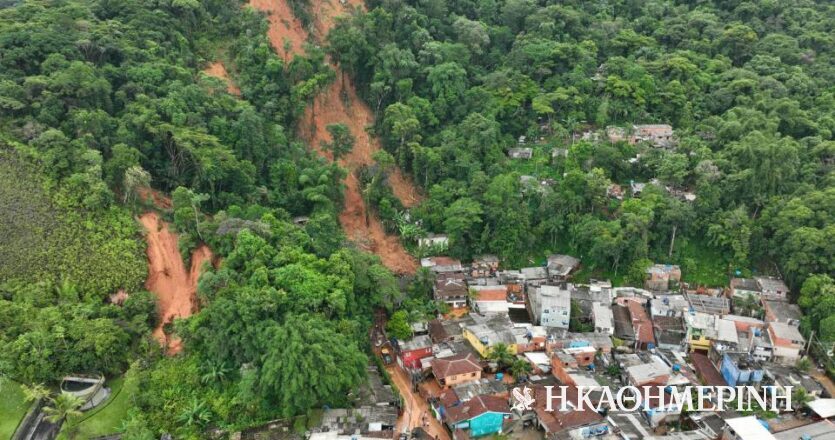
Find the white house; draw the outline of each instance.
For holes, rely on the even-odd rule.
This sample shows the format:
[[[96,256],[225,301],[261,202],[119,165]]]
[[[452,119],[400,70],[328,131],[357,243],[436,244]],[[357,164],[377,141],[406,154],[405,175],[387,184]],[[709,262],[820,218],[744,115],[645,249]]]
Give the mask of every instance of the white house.
[[[597,302],[592,303],[592,314],[594,321],[595,332],[604,333],[610,335],[614,335],[614,319],[612,310],[610,305]]]

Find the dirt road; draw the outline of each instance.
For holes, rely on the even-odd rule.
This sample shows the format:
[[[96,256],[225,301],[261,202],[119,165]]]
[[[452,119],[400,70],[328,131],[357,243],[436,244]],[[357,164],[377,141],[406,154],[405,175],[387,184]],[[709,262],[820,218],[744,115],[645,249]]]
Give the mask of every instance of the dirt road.
[[[227,85],[227,91],[231,94],[238,96],[241,94],[240,90],[233,82],[229,76],[224,64],[219,61],[216,61],[209,65],[204,71],[207,75],[215,77],[223,80]]]
[[[450,436],[447,430],[443,427],[439,421],[432,416],[428,403],[419,395],[413,392],[410,381],[406,374],[402,369],[395,365],[386,367],[392,380],[403,398],[404,404],[404,414],[398,419],[397,432],[400,433],[406,430],[411,430],[418,427],[422,427],[433,439],[436,435],[440,440],[450,440]],[[424,417],[428,422],[428,426],[423,426]]]
[[[406,252],[396,236],[386,234],[380,220],[374,215],[367,216],[360,185],[354,173],[361,167],[373,163],[372,155],[381,148],[378,140],[368,135],[366,127],[373,125],[373,112],[358,96],[352,82],[346,77],[344,82],[338,66],[333,66],[336,71],[336,79],[326,91],[322,92],[306,110],[299,128],[301,135],[320,155],[331,158],[319,148],[321,142],[331,140],[325,126],[334,123],[345,123],[357,139],[352,152],[339,161],[350,173],[345,182],[345,207],[340,216],[340,222],[347,236],[361,247],[380,256],[383,263],[392,270],[399,273],[414,273],[418,266],[416,259]],[[252,6],[267,13],[270,25],[268,35],[276,52],[286,59],[303,50],[303,43],[312,38],[293,15],[286,0],[250,0]],[[361,7],[361,0],[351,0],[345,5],[335,0],[313,0],[310,9],[313,14],[315,39],[322,40],[333,24],[333,18],[349,12],[348,8]],[[388,179],[394,193],[406,207],[412,207],[422,199],[419,190],[396,168]]]
[[[197,282],[204,263],[212,261],[212,254],[208,247],[202,246],[194,251],[191,258],[191,267],[187,271],[178,249],[178,239],[176,234],[169,230],[168,225],[154,212],[147,212],[139,218],[146,231],[148,266],[149,273],[145,285],[146,289],[156,295],[158,300],[159,323],[152,334],[162,345],[167,345],[169,354],[176,354],[181,348],[178,340],[168,340],[163,331],[163,326],[176,318],[187,317],[197,310],[196,296]]]

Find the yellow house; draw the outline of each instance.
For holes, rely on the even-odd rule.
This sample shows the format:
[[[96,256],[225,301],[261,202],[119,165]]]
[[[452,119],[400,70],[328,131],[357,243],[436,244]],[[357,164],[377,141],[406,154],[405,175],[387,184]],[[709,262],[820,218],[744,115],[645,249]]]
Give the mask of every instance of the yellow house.
[[[479,354],[483,358],[487,358],[494,345],[501,343],[505,344],[512,355],[516,355],[518,348],[517,344],[520,339],[524,340],[524,329],[515,329],[510,326],[502,328],[492,328],[486,323],[464,327],[462,335]]]
[[[687,340],[690,347],[691,352],[698,350],[707,352],[710,348],[711,344],[711,340],[701,332],[697,330],[693,330],[689,335]]]

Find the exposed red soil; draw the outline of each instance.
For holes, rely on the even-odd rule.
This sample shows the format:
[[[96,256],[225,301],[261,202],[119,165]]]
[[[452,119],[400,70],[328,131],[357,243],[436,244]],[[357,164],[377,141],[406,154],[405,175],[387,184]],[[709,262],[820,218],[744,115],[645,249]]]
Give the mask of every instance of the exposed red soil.
[[[197,300],[196,296],[197,282],[204,263],[211,262],[213,258],[211,250],[205,246],[200,246],[191,255],[191,267],[187,270],[178,249],[178,237],[155,212],[147,212],[139,218],[146,231],[148,266],[148,277],[145,284],[146,289],[157,296],[158,302],[159,323],[153,332],[154,337],[167,348],[168,354],[177,354],[181,348],[180,341],[175,338],[169,338],[163,331],[163,326],[177,318],[188,317],[197,311]]]
[[[215,77],[223,80],[227,85],[227,91],[231,94],[236,96],[240,96],[241,92],[231,79],[223,63],[219,61],[215,61],[207,67],[204,71],[207,75]]]
[[[362,247],[378,255],[387,267],[398,273],[414,273],[419,265],[416,259],[406,252],[396,236],[386,234],[380,221],[375,215],[367,215],[358,180],[355,173],[361,166],[373,163],[372,155],[381,148],[378,140],[368,135],[365,128],[373,124],[373,114],[368,106],[357,96],[355,88],[349,78],[343,78],[338,66],[333,66],[336,71],[336,79],[326,91],[322,92],[306,110],[300,128],[300,133],[316,151],[326,157],[331,157],[320,149],[320,142],[331,140],[326,128],[328,124],[345,123],[357,139],[352,152],[339,161],[350,173],[345,182],[345,207],[340,216],[340,222],[348,237]],[[287,58],[284,43],[288,41],[292,53],[300,53],[303,42],[308,40],[309,34],[294,17],[286,0],[251,0],[251,6],[268,13],[270,25],[268,36],[277,53]],[[347,12],[347,6],[361,7],[362,0],[349,0],[345,7],[337,0],[324,0],[311,6],[314,16],[314,30],[320,40],[325,35],[333,24],[333,18]],[[415,206],[422,198],[415,186],[396,168],[388,179],[396,197],[407,207]]]
[[[292,10],[286,0],[250,0],[250,5],[259,10],[266,12],[268,17],[269,22],[268,37],[277,53],[287,62],[292,58],[293,54],[302,53],[303,48],[303,44],[307,39],[307,33],[304,29],[301,22],[293,15]]]
[[[147,202],[150,198],[150,200],[155,207],[159,209],[166,210],[172,208],[173,204],[170,198],[166,195],[158,191],[151,188],[141,188],[137,191],[141,200]]]

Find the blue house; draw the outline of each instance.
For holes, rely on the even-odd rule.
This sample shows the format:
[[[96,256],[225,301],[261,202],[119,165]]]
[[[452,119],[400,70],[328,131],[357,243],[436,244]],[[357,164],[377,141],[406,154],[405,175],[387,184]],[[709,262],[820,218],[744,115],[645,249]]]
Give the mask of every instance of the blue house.
[[[762,382],[764,375],[764,371],[759,362],[744,353],[724,353],[720,368],[720,373],[728,385],[732,387],[739,386],[758,386]]]
[[[453,433],[457,429],[466,430],[471,437],[478,437],[502,432],[504,420],[510,418],[511,414],[506,398],[488,395],[482,395],[476,396],[467,401],[461,401],[454,390],[447,390],[440,395],[435,408],[441,419]]]

